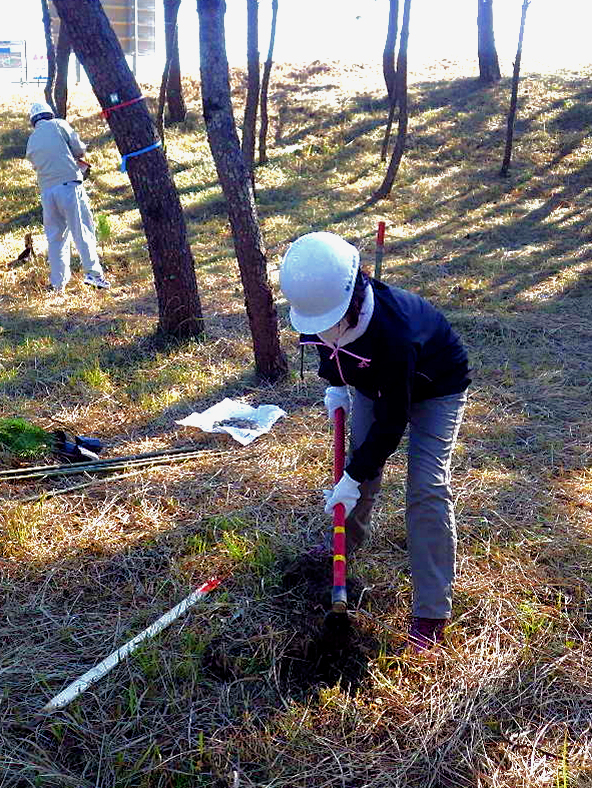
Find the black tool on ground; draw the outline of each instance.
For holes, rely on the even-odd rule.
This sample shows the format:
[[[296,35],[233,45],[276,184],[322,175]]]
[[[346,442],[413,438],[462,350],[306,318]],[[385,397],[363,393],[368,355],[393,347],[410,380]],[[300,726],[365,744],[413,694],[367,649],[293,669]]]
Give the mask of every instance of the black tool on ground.
[[[333,574],[332,609],[326,615],[324,620],[322,638],[327,649],[334,653],[347,649],[350,643],[350,634],[351,626],[347,611],[346,566],[346,549],[345,510],[343,504],[337,504],[333,511]],[[334,438],[334,483],[337,484],[343,475],[345,464],[345,414],[343,408],[337,408],[335,415]]]
[[[19,254],[17,258],[9,263],[10,265],[17,266],[29,261],[30,259],[36,260],[36,254],[33,245],[33,238],[31,233],[26,233],[24,239],[25,248]]]
[[[17,258],[17,262],[23,262],[29,259],[29,258],[36,259],[36,255],[33,247],[33,243],[32,234],[27,233],[24,240],[25,242],[25,249],[19,254]]]
[[[54,450],[70,462],[83,462],[87,460],[99,460],[98,455],[103,447],[99,439],[82,436],[77,436],[67,430],[59,429],[53,432],[55,441]]]

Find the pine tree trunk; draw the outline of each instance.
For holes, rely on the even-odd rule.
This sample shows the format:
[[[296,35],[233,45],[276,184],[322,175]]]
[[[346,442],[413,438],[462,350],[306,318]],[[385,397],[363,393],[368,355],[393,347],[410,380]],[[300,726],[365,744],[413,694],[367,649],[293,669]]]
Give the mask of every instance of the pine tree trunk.
[[[187,239],[185,223],[179,199],[162,148],[157,148],[127,159],[127,170],[142,219],[153,269],[159,309],[159,330],[166,336],[181,338],[200,336],[203,330],[201,308],[195,276],[194,263]],[[104,109],[140,97],[140,91],[115,34],[110,25],[99,0],[53,0],[62,23],[66,26],[74,51],[84,68],[100,105]],[[156,130],[144,100],[108,112],[108,123],[120,153],[124,155],[141,150],[158,142]]]
[[[165,45],[166,49],[166,95],[169,123],[182,123],[185,119],[187,111],[182,89],[177,24],[178,12],[181,0],[164,0]]]
[[[269,123],[268,106],[268,95],[271,71],[273,63],[273,55],[277,22],[278,4],[278,0],[272,0],[272,15],[270,40],[267,58],[264,66],[261,89],[260,102],[260,120],[259,143],[259,165],[265,164],[268,160],[267,155],[267,136]]]
[[[516,58],[514,64],[510,107],[507,122],[507,128],[505,152],[500,174],[501,177],[506,177],[509,171],[512,151],[514,126],[517,107],[517,101],[522,51],[526,13],[531,0],[523,0],[519,35]]]
[[[387,197],[390,193],[404,153],[407,133],[408,117],[407,70],[407,59],[411,0],[404,0],[403,16],[396,72],[396,97],[399,107],[399,118],[397,138],[389,166],[382,184],[369,200],[370,204]]]
[[[395,102],[395,54],[398,26],[399,0],[389,0],[389,15],[386,40],[383,52],[383,71],[387,92],[391,105]]]
[[[68,81],[69,64],[71,49],[70,41],[65,26],[60,24],[56,52],[56,73],[54,90],[55,104],[58,117],[65,119],[67,114]]]
[[[43,25],[45,37],[48,69],[46,84],[44,90],[45,99],[47,104],[51,107],[55,114],[57,114],[53,96],[53,89],[55,77],[56,66],[55,49],[53,43],[51,25],[51,19],[48,4],[48,0],[41,0]]]
[[[493,20],[493,0],[477,0],[478,6],[477,26],[478,28],[478,55],[479,61],[480,81],[486,84],[493,84],[501,79],[501,75],[495,42]]]
[[[389,102],[389,113],[381,150],[381,161],[386,161],[390,139],[397,103],[396,73],[395,62],[395,53],[398,28],[398,22],[399,4],[398,0],[390,0],[389,15],[387,34],[383,55],[383,71]]]
[[[203,109],[210,147],[227,204],[236,253],[245,296],[245,302],[253,343],[257,374],[263,379],[275,381],[287,375],[287,359],[280,347],[277,314],[267,274],[267,263],[263,248],[251,180],[242,154],[232,109],[228,67],[225,45],[224,18],[226,7],[224,0],[198,0],[201,77]]]
[[[260,80],[260,63],[258,47],[258,0],[247,0],[247,9],[248,15],[247,32],[248,85],[243,124],[242,145],[242,152],[247,166],[252,177],[254,166],[257,111],[259,102]]]

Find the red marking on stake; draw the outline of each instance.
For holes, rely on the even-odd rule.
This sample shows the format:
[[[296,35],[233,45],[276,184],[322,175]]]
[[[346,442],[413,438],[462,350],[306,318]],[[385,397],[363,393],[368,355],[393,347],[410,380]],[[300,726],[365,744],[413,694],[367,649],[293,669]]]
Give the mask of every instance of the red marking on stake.
[[[377,244],[381,246],[384,244],[385,230],[385,222],[381,221],[378,225],[377,240]]]
[[[222,582],[222,578],[216,577],[211,578],[204,583],[196,590],[200,593],[207,593],[215,588]]]

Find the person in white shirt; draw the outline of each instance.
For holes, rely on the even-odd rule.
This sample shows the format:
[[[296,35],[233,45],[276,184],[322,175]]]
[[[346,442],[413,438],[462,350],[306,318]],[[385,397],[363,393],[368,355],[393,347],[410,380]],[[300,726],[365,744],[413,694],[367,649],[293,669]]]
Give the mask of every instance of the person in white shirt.
[[[93,218],[86,192],[83,185],[83,172],[87,165],[81,160],[87,148],[78,135],[65,120],[56,118],[50,106],[43,102],[34,102],[30,110],[30,121],[34,129],[28,140],[26,155],[36,173],[42,202],[44,230],[47,238],[51,289],[62,293],[71,277],[70,264],[70,237],[74,239],[85,274],[84,284],[98,288],[108,289],[111,285],[106,279],[98,256]]]

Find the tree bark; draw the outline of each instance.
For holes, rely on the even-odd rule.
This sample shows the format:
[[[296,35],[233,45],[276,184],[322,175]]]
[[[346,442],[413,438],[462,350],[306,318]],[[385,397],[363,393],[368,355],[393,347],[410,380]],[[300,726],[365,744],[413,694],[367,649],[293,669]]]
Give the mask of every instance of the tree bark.
[[[399,0],[389,0],[389,13],[387,33],[383,54],[383,71],[387,92],[391,105],[395,102],[395,78],[396,74],[395,63],[395,55],[398,26]]]
[[[56,71],[54,91],[55,104],[58,117],[65,119],[67,114],[68,82],[68,78],[69,64],[71,49],[70,41],[65,26],[60,23],[56,52]]]
[[[387,36],[383,53],[383,71],[389,102],[389,113],[381,150],[381,161],[386,161],[393,122],[397,104],[396,72],[395,63],[395,54],[398,29],[398,22],[399,4],[398,0],[390,0],[388,27],[387,32]]]
[[[259,142],[259,165],[265,164],[268,160],[267,153],[267,136],[269,123],[268,106],[268,95],[271,71],[273,63],[273,55],[277,22],[278,4],[278,0],[272,0],[272,16],[270,38],[268,53],[263,72],[260,97],[260,119]]]
[[[390,193],[404,153],[408,122],[407,70],[407,61],[410,15],[411,0],[404,0],[403,16],[396,72],[396,96],[399,107],[399,120],[397,137],[389,166],[382,184],[370,199],[369,204],[387,197]]]
[[[397,100],[396,83],[395,85],[395,89],[393,93],[393,97],[390,102],[389,113],[381,150],[381,161],[385,163],[387,157],[394,117],[397,105]]]
[[[522,50],[525,24],[526,13],[531,0],[523,0],[520,26],[516,58],[514,64],[511,97],[510,105],[507,122],[507,128],[505,152],[500,174],[501,177],[507,177],[510,168],[513,140],[513,135],[515,119],[517,108],[518,86],[519,82]]]
[[[477,0],[478,8],[477,22],[478,34],[478,55],[479,63],[480,81],[486,84],[493,84],[501,79],[501,75],[495,42],[493,20],[493,0]]]
[[[178,12],[181,0],[164,0],[164,13],[166,60],[165,72],[166,76],[166,95],[169,123],[182,123],[185,119],[187,110],[182,89],[178,37],[178,27],[177,22]],[[165,79],[165,74],[163,74],[163,82]]]
[[[248,72],[248,84],[243,124],[242,145],[242,153],[252,178],[254,166],[257,111],[259,102],[260,80],[260,62],[258,46],[258,6],[259,0],[247,0],[247,50]]]
[[[166,54],[159,94],[159,99],[156,118],[156,123],[159,135],[165,148],[165,140],[164,121],[165,105],[168,101],[169,117],[170,122],[182,122],[187,114],[181,86],[177,20],[178,12],[181,0],[163,0],[164,6],[164,25]]]
[[[287,375],[287,359],[280,346],[277,315],[267,274],[267,264],[261,237],[251,180],[241,150],[232,108],[225,40],[224,17],[226,6],[224,0],[197,0],[197,8],[199,17],[200,59],[203,111],[211,151],[226,200],[236,253],[245,296],[245,302],[253,343],[257,375],[267,380],[275,381]]]
[[[46,44],[47,62],[48,73],[44,91],[45,98],[47,103],[52,109],[55,114],[57,114],[53,96],[53,89],[55,77],[56,66],[55,49],[53,43],[51,25],[51,19],[48,4],[48,0],[41,0],[42,12],[42,17]]]
[[[164,335],[179,338],[197,337],[203,333],[203,323],[192,255],[188,244],[184,219],[179,199],[162,148],[156,148],[127,159],[127,170],[143,223],[153,270],[159,310],[159,329]],[[119,104],[136,99],[141,93],[99,0],[53,0],[61,21],[66,28],[76,54],[84,68],[101,107],[108,110],[108,123],[120,153],[124,156],[158,143],[156,129],[144,101],[137,101],[127,106],[115,108]]]

